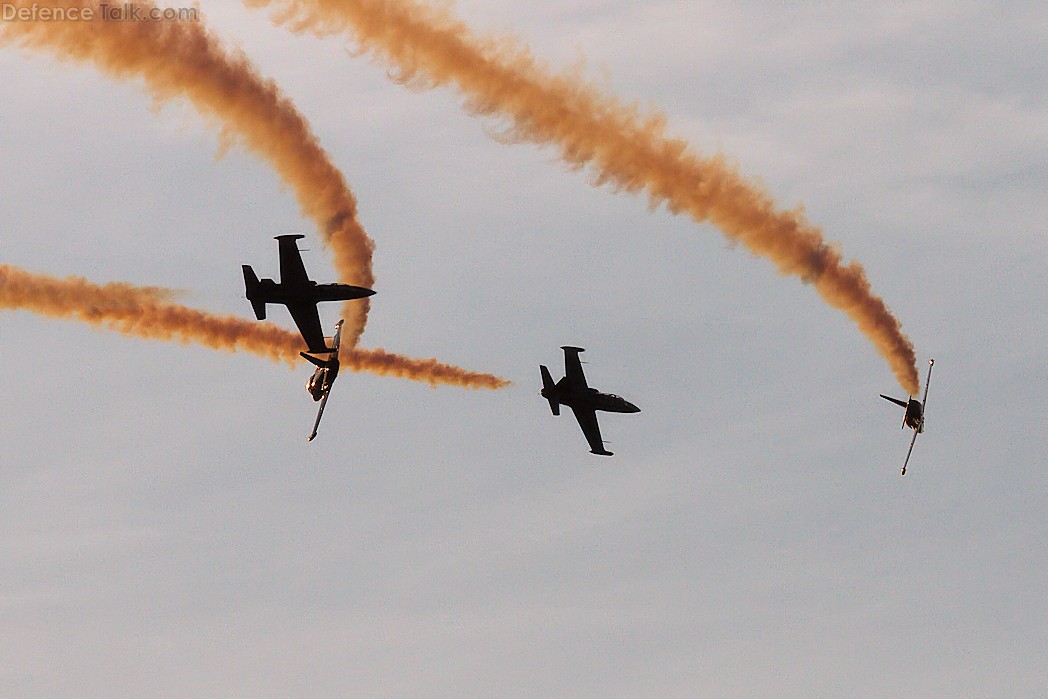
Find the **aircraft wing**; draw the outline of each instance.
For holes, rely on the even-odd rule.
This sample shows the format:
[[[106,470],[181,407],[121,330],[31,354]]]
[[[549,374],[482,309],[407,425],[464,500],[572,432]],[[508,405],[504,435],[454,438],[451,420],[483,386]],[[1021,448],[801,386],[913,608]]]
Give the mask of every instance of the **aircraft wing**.
[[[901,470],[901,475],[905,475],[908,462],[913,450],[914,446],[918,433],[919,432],[915,429],[912,431],[914,432],[908,452],[905,460],[904,465]]]
[[[611,456],[613,453],[606,450],[601,436],[596,415],[594,409],[578,408],[573,407],[572,410],[591,448],[591,452],[595,454],[602,455]]]
[[[342,329],[344,323],[344,319],[340,319],[336,325],[336,331],[333,337],[332,348],[337,358],[340,347],[340,341]]]
[[[924,394],[922,400],[922,407],[926,412],[927,404],[927,400],[928,392],[930,385],[930,379],[934,363],[934,359],[929,359],[929,367],[926,381]]]
[[[329,390],[325,392],[321,400],[317,416],[311,433],[307,439],[307,441],[312,441],[317,435],[319,426],[330,392],[330,387]]]
[[[570,386],[577,388],[587,388],[587,382],[582,368],[582,364],[579,357],[579,353],[583,351],[581,348],[566,346],[563,347],[565,362],[565,375]]]
[[[278,243],[280,274],[280,283],[290,287],[307,285],[309,281],[296,241],[304,236],[298,235],[286,235],[277,237]]]
[[[318,309],[315,303],[306,302],[302,303],[288,303],[287,307],[311,353],[324,353],[329,351],[320,322]]]

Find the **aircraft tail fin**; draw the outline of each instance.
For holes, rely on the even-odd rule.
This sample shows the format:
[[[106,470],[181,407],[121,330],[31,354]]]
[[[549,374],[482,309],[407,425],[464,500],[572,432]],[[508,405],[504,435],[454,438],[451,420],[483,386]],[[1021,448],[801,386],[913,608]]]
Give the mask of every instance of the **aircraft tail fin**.
[[[242,265],[243,275],[244,275],[246,296],[251,303],[257,320],[266,320],[266,305],[264,301],[257,298],[257,294],[260,284],[259,280],[257,276],[250,265]]]
[[[554,396],[556,386],[546,366],[540,364],[540,369],[542,377],[543,386],[542,395],[547,398],[553,415],[558,416],[560,413],[560,405]]]

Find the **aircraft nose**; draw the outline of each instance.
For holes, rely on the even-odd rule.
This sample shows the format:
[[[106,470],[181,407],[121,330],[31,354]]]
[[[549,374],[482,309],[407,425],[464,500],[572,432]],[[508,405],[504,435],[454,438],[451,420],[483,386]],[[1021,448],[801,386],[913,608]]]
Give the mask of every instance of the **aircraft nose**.
[[[626,404],[628,408],[627,412],[634,413],[640,412],[640,408],[635,405],[632,403],[627,401]]]

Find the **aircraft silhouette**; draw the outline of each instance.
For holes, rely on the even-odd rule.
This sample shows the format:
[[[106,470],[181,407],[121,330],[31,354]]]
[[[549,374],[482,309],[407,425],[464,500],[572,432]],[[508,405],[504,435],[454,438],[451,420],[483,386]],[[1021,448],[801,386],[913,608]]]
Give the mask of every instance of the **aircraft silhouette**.
[[[312,441],[317,435],[319,425],[332,387],[340,368],[338,355],[342,328],[344,320],[340,319],[336,325],[332,349],[325,352],[330,356],[326,359],[320,359],[304,352],[300,352],[301,357],[318,367],[307,382],[305,387],[315,401],[320,401],[318,413],[312,431],[306,441]]]
[[[559,382],[554,383],[547,367],[540,364],[543,387],[539,394],[548,400],[552,412],[555,416],[560,414],[560,405],[566,405],[571,408],[591,448],[591,453],[610,457],[613,453],[605,449],[595,412],[600,411],[624,413],[637,413],[640,409],[618,395],[600,392],[588,386],[581,364],[579,354],[585,349],[571,346],[562,346],[565,360],[565,375]]]
[[[934,359],[930,359],[924,395],[921,402],[911,397],[906,402],[879,393],[879,396],[904,408],[905,410],[902,427],[911,427],[914,432],[907,455],[900,473],[905,476],[909,458],[911,454],[918,434],[923,433],[925,422],[924,414]]]
[[[286,305],[311,353],[325,353],[330,352],[321,327],[317,306],[319,302],[357,299],[374,295],[374,290],[345,284],[320,284],[310,279],[304,267],[296,241],[305,236],[297,234],[277,236],[280,264],[280,283],[270,279],[259,279],[250,265],[242,265],[247,297],[251,304],[258,320],[266,320],[266,304],[271,303]]]

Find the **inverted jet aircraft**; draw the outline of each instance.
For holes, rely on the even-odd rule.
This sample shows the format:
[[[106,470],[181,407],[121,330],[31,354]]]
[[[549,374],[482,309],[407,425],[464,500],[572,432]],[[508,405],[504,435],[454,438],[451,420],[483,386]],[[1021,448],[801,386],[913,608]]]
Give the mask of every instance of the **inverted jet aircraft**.
[[[305,236],[297,234],[277,236],[280,264],[280,283],[268,278],[259,280],[250,265],[242,265],[247,295],[258,320],[266,320],[266,303],[284,304],[289,311],[311,353],[326,353],[330,351],[323,335],[317,307],[318,302],[348,300],[368,297],[376,293],[371,289],[339,283],[320,284],[308,278],[296,241]]]
[[[914,432],[907,455],[900,473],[905,476],[909,458],[911,454],[918,434],[923,433],[925,421],[924,414],[934,359],[930,359],[924,395],[921,402],[911,397],[906,402],[881,394],[879,396],[906,409],[905,410],[902,427],[911,427]]]
[[[583,348],[562,345],[565,361],[565,375],[559,382],[554,383],[547,367],[540,364],[543,387],[540,394],[548,400],[553,415],[560,415],[560,405],[566,405],[571,408],[591,448],[591,453],[610,457],[613,453],[605,449],[595,412],[600,411],[624,413],[635,413],[641,411],[638,407],[619,396],[600,392],[588,386],[581,364],[579,353],[584,352]]]
[[[340,365],[338,356],[342,326],[344,321],[340,319],[336,325],[332,349],[326,351],[328,359],[320,359],[304,352],[299,354],[317,368],[306,384],[306,388],[314,400],[320,402],[318,413],[312,431],[307,440],[311,441],[317,436],[318,428],[321,419],[333,384],[338,374]]]

